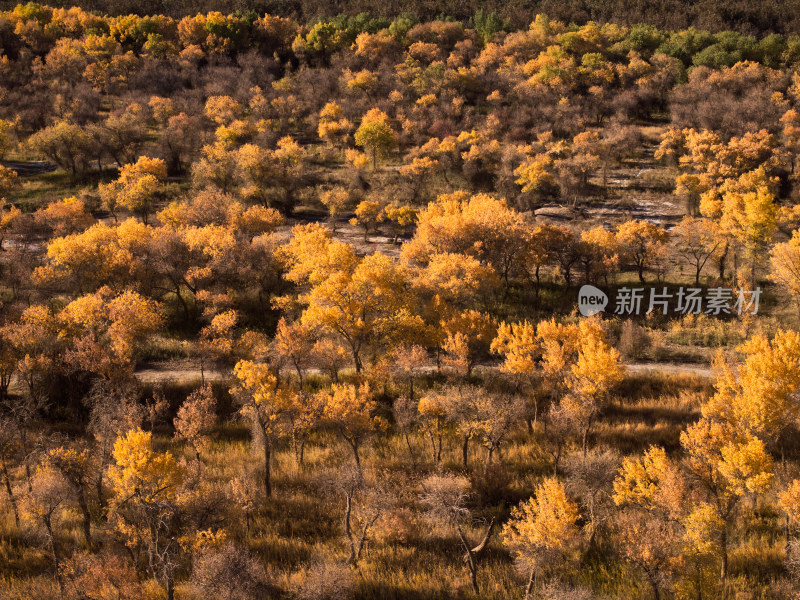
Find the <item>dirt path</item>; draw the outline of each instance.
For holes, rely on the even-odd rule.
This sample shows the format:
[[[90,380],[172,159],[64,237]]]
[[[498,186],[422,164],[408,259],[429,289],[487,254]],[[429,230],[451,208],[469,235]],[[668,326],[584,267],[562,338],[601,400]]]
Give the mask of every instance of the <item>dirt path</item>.
[[[135,375],[142,383],[155,384],[171,382],[180,383],[188,383],[200,380],[203,375],[198,366],[167,362],[154,365],[136,372]],[[624,365],[630,373],[644,373],[651,372],[673,374],[682,374],[709,378],[713,376],[710,366],[700,364],[680,363],[634,363]],[[205,370],[204,377],[206,381],[221,381],[225,379],[227,374],[211,370]]]
[[[212,369],[205,369],[203,372],[196,364],[188,364],[182,361],[155,363],[136,371],[134,375],[140,382],[148,384],[158,384],[170,382],[180,384],[198,382],[203,379],[207,382],[221,381],[227,378],[226,374]]]
[[[152,364],[135,372],[135,377],[143,384],[155,385],[169,383],[184,384],[199,383],[203,379],[207,382],[214,382],[223,381],[228,378],[229,374],[207,369],[203,374],[198,366],[179,361]],[[651,372],[671,374],[680,374],[710,378],[713,376],[710,366],[693,363],[664,363],[634,363],[625,365],[628,372],[637,374]],[[24,391],[15,377],[8,391],[19,395]],[[478,368],[493,369],[497,366],[483,365]]]
[[[712,376],[711,366],[693,363],[635,363],[625,365],[630,373],[645,373],[650,371],[673,374],[681,374],[711,378]]]

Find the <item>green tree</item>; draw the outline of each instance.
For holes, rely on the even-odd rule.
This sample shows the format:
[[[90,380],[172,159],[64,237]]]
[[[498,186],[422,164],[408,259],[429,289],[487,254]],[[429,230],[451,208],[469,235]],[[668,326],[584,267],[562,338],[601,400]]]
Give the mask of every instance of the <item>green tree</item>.
[[[373,169],[376,169],[378,157],[384,158],[397,145],[397,135],[390,123],[390,119],[384,112],[377,108],[373,108],[365,114],[359,127],[354,136],[355,144],[368,150],[372,154]]]

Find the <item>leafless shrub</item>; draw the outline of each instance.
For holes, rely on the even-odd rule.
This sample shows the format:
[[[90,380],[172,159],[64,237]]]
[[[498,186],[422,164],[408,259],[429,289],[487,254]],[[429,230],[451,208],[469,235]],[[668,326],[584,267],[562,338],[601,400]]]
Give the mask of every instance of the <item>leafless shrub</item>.
[[[354,574],[349,566],[341,562],[318,562],[302,572],[294,575],[292,579],[295,584],[293,596],[298,600],[347,600],[354,597],[356,583]]]
[[[622,330],[620,335],[619,348],[620,352],[627,358],[640,359],[645,356],[650,346],[650,338],[645,329],[632,320],[625,320],[622,325]]]
[[[795,582],[800,581],[800,539],[793,539],[787,543],[786,550],[785,565],[790,575]]]
[[[244,548],[229,544],[221,549],[201,555],[196,561],[191,580],[207,598],[224,598],[228,600],[253,600],[268,597],[271,587],[265,570],[261,562]]]
[[[585,587],[574,587],[558,582],[554,582],[546,585],[541,592],[540,597],[543,600],[599,600],[599,597]]]

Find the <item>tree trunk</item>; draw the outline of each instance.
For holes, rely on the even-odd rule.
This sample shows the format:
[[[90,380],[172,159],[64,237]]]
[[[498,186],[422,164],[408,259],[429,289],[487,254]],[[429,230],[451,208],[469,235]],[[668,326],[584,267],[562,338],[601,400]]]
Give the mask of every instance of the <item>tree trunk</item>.
[[[415,472],[417,468],[417,464],[414,452],[407,432],[405,431],[404,436],[407,446],[412,464],[412,468]]]
[[[532,568],[530,574],[525,590],[525,594],[524,599],[529,600],[535,583],[535,568]]]
[[[727,527],[723,527],[721,534],[720,542],[722,559],[721,562],[720,577],[723,582],[726,580],[728,571],[728,548],[727,531]]]
[[[586,426],[583,432],[582,439],[582,449],[584,462],[587,456],[588,444],[588,438],[591,427],[593,423],[593,420],[590,420]]]
[[[5,461],[3,460],[0,464],[1,465],[6,489],[13,512],[16,526],[19,527],[20,523],[19,511],[17,501],[12,489],[10,478]]]
[[[660,591],[656,581],[652,574],[648,572],[647,574],[650,585],[653,592],[653,596],[654,600],[660,600]]]
[[[77,500],[83,519],[83,528],[85,540],[88,546],[91,548],[93,547],[93,541],[91,535],[91,516],[83,487],[79,487],[77,491]]]
[[[729,252],[729,242],[726,242],[723,249],[718,261],[718,270],[720,282],[725,280],[725,272],[727,256]]]
[[[457,531],[465,551],[465,561],[470,573],[470,578],[472,587],[476,595],[479,594],[479,590],[477,582],[477,566],[474,554],[468,543],[460,526],[459,525]]]
[[[60,559],[54,534],[52,528],[51,519],[48,514],[44,519],[44,523],[51,547],[51,552],[56,574],[56,578],[59,588],[61,597],[63,597],[65,589],[60,567]]]
[[[361,475],[362,471],[362,467],[360,457],[358,444],[354,440],[348,439],[348,442],[353,452],[354,458],[359,475]]]
[[[470,572],[471,584],[476,595],[479,594],[479,590],[477,580],[477,559],[483,552],[487,546],[492,534],[496,520],[492,518],[484,536],[480,543],[473,548],[468,542],[461,527],[457,525],[457,532],[465,551],[463,559]]]
[[[104,455],[103,455],[100,466],[99,473],[95,482],[96,492],[99,507],[102,513],[106,506],[103,490],[103,473],[105,469],[106,460]]]
[[[344,518],[344,523],[345,533],[348,539],[350,551],[346,563],[352,565],[356,559],[356,552],[355,541],[352,533],[351,526],[352,500],[352,492],[348,491],[346,498],[346,506]]]
[[[264,453],[265,473],[264,478],[265,494],[269,499],[272,495],[271,470],[271,448],[265,434],[264,445]]]
[[[463,465],[466,469],[468,466],[468,457],[469,439],[469,435],[464,435],[462,446],[462,459]]]
[[[554,476],[558,478],[559,472],[559,467],[563,446],[560,442],[557,447],[556,453],[554,455]]]
[[[299,443],[298,462],[298,466],[302,469],[304,466],[304,453],[306,441],[305,439]]]
[[[181,293],[180,286],[177,286],[175,292],[176,296],[180,303],[182,307],[184,315],[184,321],[187,325],[190,323],[191,319],[190,311],[187,303],[183,298]]]

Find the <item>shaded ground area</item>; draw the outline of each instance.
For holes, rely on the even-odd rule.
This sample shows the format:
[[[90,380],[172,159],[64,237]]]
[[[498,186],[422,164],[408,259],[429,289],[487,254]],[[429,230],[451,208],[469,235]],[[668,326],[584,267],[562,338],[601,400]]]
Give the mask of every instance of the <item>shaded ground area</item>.
[[[21,176],[31,176],[54,171],[57,169],[56,165],[43,161],[0,161],[0,165],[4,166],[14,171]]]

